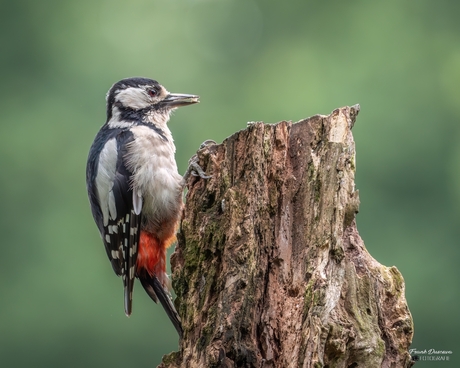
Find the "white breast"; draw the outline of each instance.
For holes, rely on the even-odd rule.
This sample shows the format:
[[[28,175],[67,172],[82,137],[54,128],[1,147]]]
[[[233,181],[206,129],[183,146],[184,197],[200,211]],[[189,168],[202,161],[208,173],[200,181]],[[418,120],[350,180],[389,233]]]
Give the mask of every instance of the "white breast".
[[[134,195],[142,198],[142,212],[145,218],[154,226],[159,225],[164,221],[178,218],[182,205],[182,200],[183,178],[178,172],[175,157],[175,148],[171,134],[169,130],[166,126],[162,127],[164,138],[154,130],[144,126],[138,126],[131,129],[134,135],[134,141],[128,146],[128,167],[133,173],[132,183],[133,187]]]

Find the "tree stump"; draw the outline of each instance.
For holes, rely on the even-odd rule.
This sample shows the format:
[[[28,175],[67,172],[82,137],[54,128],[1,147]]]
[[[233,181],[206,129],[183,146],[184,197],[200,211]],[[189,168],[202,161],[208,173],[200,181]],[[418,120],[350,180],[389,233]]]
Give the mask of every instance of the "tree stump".
[[[285,121],[272,125],[248,122],[248,128],[232,135],[221,144],[207,146],[196,153],[200,165],[212,178],[189,177],[185,211],[175,252],[171,258],[176,304],[183,323],[184,337],[180,344],[180,351],[164,357],[160,367],[303,367],[308,368],[331,367],[410,367],[412,363],[408,350],[413,334],[413,323],[404,295],[405,287],[403,277],[395,267],[385,267],[371,257],[358,233],[355,220],[359,205],[358,193],[355,189],[355,145],[351,131],[360,108],[356,106],[335,109],[329,116],[317,115],[294,124]]]

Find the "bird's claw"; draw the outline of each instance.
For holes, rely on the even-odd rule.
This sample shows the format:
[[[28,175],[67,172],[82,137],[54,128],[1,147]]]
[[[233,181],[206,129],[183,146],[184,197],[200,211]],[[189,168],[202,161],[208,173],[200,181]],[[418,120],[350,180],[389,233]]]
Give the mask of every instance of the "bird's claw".
[[[198,162],[196,155],[195,155],[190,159],[188,168],[184,176],[184,179],[187,180],[190,176],[190,175],[204,179],[208,179],[212,177],[212,175],[207,175],[198,163],[197,160]]]
[[[212,175],[207,175],[206,173],[201,167],[198,163],[198,158],[196,153],[189,161],[189,165],[184,175],[184,178],[186,182],[190,176],[190,175],[204,179],[208,179],[212,177]],[[212,144],[216,144],[216,142],[212,140],[206,140],[201,144],[199,149],[202,149]]]
[[[199,149],[202,149],[208,146],[208,145],[217,144],[214,140],[209,139],[205,141],[201,144]]]

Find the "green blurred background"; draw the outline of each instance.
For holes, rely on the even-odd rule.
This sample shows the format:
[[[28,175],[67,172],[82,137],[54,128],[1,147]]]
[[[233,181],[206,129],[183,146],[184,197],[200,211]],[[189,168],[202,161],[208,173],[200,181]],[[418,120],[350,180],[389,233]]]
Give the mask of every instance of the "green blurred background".
[[[18,0],[1,2],[0,101],[2,111],[0,129],[1,256],[0,351],[1,367],[152,367],[159,363],[162,355],[177,349],[177,336],[160,306],[155,306],[137,284],[132,318],[123,316],[122,282],[113,274],[89,210],[85,186],[85,164],[88,150],[96,133],[105,120],[105,93],[114,82],[129,75],[156,78],[172,92],[200,94],[201,104],[177,111],[170,124],[177,144],[177,158],[181,173],[200,143],[209,137],[219,142],[251,121],[299,120],[315,114],[327,114],[337,107],[361,103],[361,111],[354,129],[357,151],[357,187],[362,201],[357,225],[370,253],[385,266],[396,265],[406,279],[406,295],[415,323],[414,348],[421,349],[453,350],[450,362],[418,364],[433,367],[459,367],[459,306],[460,121],[460,2],[442,0],[384,1],[174,0],[89,1]]]

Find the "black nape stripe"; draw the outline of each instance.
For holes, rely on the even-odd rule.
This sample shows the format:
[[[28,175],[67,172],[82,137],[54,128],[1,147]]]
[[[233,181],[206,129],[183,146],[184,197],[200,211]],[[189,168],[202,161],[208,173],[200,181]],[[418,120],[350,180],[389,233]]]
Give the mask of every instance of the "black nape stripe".
[[[134,126],[144,126],[149,128],[156,132],[160,136],[163,141],[168,141],[168,140],[163,130],[153,123],[151,122],[145,122],[144,119],[146,115],[152,108],[150,107],[143,109],[136,110],[127,108],[121,105],[122,104],[117,104],[117,107],[120,112],[120,121],[132,122]]]
[[[164,131],[157,126],[153,123],[147,123],[140,121],[142,122],[136,122],[135,125],[140,126],[144,126],[149,128],[153,130],[160,136],[163,141],[168,141],[167,137],[165,135]]]

